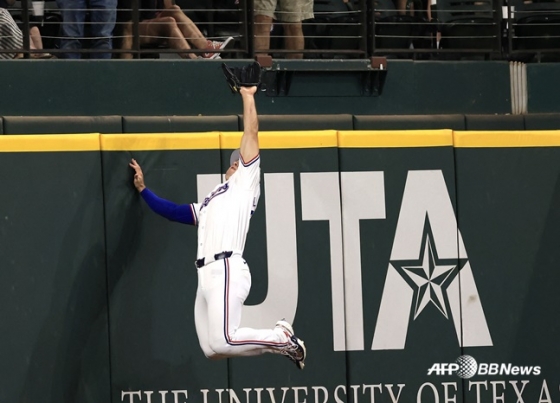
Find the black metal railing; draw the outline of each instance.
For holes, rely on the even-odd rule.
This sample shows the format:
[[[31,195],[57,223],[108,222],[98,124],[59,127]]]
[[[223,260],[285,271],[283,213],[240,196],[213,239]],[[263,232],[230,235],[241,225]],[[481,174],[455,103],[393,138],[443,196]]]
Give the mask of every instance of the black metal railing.
[[[64,14],[54,1],[43,2],[44,12],[31,0],[21,0],[8,9],[24,35],[19,49],[0,47],[0,54],[17,54],[17,58],[32,58],[53,55],[57,58],[66,58],[69,53],[78,54],[82,58],[97,58],[110,52],[110,58],[135,58],[172,57],[195,58],[218,54],[223,58],[253,58],[261,54],[269,54],[275,58],[286,58],[301,55],[307,59],[363,59],[378,55],[399,58],[426,59],[456,59],[476,57],[511,60],[541,60],[560,55],[560,2],[553,0],[509,0],[506,6],[499,0],[437,0],[437,5],[426,5],[426,0],[410,0],[403,2],[396,0],[314,0],[314,18],[302,21],[303,47],[295,49],[286,49],[284,42],[290,31],[282,24],[274,23],[270,32],[270,47],[264,50],[256,50],[255,40],[258,24],[253,17],[253,0],[233,0],[229,3],[221,3],[217,0],[202,0],[193,7],[190,2],[178,3],[179,11],[188,18],[175,21],[190,49],[178,47],[177,37],[166,35],[160,24],[168,24],[168,20],[148,21],[143,17],[150,12],[154,15],[167,15],[170,10],[142,8],[138,0],[131,1],[128,8],[120,5],[111,11],[117,15],[112,37],[113,43],[112,49],[92,47],[91,33],[97,24],[91,16],[94,10],[85,8],[84,36],[78,38],[82,46],[70,50],[64,47],[63,26],[75,23],[64,20]],[[222,41],[232,37],[230,45],[223,49],[210,48],[211,41]],[[34,44],[33,33],[38,29],[41,33],[44,46],[41,50]],[[185,35],[183,28],[192,22],[200,33],[192,36]],[[208,45],[201,44],[201,38],[207,41]],[[130,46],[122,47],[127,40]],[[149,22],[155,24],[146,29]]]
[[[520,61],[525,61],[560,60],[560,3],[553,0],[542,0],[533,2],[529,2],[517,0],[512,0],[507,8],[507,14],[506,18],[507,24],[506,37],[507,35],[507,48],[512,59]]]

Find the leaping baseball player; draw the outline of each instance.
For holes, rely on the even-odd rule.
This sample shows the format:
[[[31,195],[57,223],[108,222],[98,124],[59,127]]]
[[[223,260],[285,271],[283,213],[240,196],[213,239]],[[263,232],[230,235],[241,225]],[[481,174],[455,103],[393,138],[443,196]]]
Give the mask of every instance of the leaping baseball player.
[[[225,182],[219,185],[200,203],[178,205],[157,196],[145,186],[142,168],[133,158],[129,165],[134,169],[134,185],[150,208],[158,214],[172,221],[198,226],[198,240],[196,265],[198,274],[198,285],[195,304],[195,326],[201,348],[207,358],[216,359],[272,353],[286,355],[300,370],[305,367],[306,349],[304,342],[294,335],[293,326],[284,320],[278,321],[273,329],[240,328],[240,324],[243,305],[250,291],[251,277],[249,267],[242,257],[251,216],[256,208],[260,193],[260,160],[258,134],[258,120],[254,96],[260,82],[261,66],[255,62],[240,68],[232,68],[222,65],[226,80],[233,92],[240,94],[243,102],[243,114],[244,130],[239,149],[234,151],[230,158],[230,165],[225,174]]]

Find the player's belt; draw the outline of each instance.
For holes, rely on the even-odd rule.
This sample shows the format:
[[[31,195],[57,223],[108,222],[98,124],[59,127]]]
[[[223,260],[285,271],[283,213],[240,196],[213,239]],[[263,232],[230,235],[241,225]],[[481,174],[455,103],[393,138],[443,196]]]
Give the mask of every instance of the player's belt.
[[[213,258],[202,258],[195,261],[195,265],[198,269],[206,265],[215,261],[228,258],[232,256],[233,252],[234,251],[225,251],[214,255]]]

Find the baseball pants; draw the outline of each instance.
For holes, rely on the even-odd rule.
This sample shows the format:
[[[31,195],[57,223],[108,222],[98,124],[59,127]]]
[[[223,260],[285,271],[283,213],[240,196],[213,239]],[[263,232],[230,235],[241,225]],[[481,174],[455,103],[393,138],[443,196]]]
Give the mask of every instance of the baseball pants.
[[[266,352],[279,353],[288,345],[288,338],[285,333],[277,329],[262,329],[240,328],[242,309],[251,287],[251,275],[248,265],[240,255],[235,255],[229,258],[214,261],[198,269],[198,286],[195,304],[195,325],[200,345],[204,353],[208,358],[217,359],[238,356],[247,356],[258,355]]]

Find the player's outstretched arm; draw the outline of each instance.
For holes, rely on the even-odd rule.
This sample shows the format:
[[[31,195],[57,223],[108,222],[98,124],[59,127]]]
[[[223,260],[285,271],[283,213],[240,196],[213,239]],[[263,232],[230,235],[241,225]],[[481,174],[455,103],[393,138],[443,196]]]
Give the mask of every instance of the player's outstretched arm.
[[[258,129],[258,118],[256,108],[255,98],[254,96],[257,90],[256,86],[252,87],[241,87],[239,91],[243,102],[243,114],[244,132],[241,140],[240,151],[242,157],[245,162],[249,162],[259,155]]]
[[[179,205],[159,197],[149,189],[146,187],[142,170],[140,166],[134,158],[128,165],[135,170],[134,179],[134,185],[144,200],[153,211],[158,214],[169,220],[186,224],[195,225],[197,224],[196,214],[194,206],[189,204]]]

